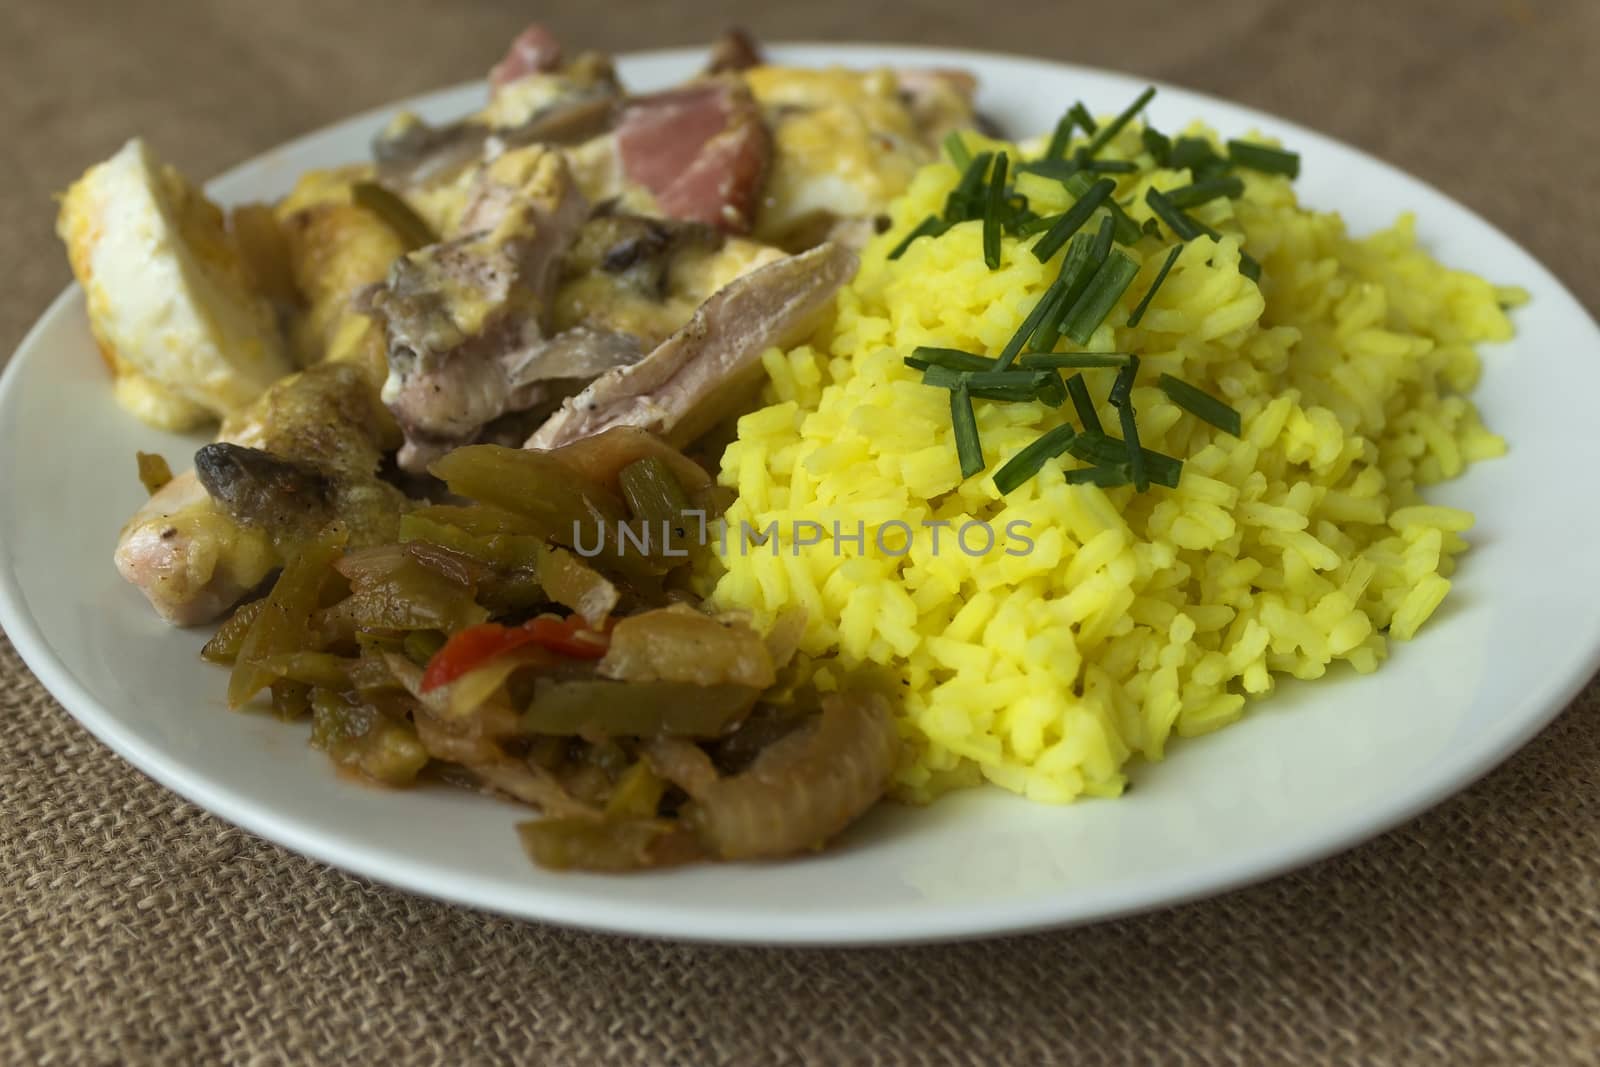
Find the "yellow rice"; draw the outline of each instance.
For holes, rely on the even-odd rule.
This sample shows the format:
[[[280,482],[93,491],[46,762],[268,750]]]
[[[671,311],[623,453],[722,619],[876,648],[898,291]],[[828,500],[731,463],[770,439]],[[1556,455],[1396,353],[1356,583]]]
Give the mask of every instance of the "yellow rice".
[[[801,348],[766,353],[769,405],[741,419],[720,478],[740,493],[728,522],[781,531],[764,546],[730,547],[714,565],[714,601],[769,622],[791,607],[806,608],[805,653],[892,667],[905,678],[902,729],[916,755],[897,781],[899,795],[920,800],[985,779],[1042,802],[1119,794],[1130,758],[1161,759],[1172,734],[1195,736],[1232,723],[1283,674],[1314,680],[1341,660],[1363,674],[1379,667],[1391,639],[1409,640],[1445,597],[1472,515],[1423,502],[1418,490],[1506,450],[1466,398],[1480,374],[1474,342],[1506,340],[1513,330],[1503,309],[1521,296],[1437,263],[1416,245],[1410,216],[1368,239],[1351,239],[1337,215],[1303,209],[1287,179],[1241,171],[1247,193],[1194,210],[1224,237],[1189,242],[1137,329],[1125,322],[1158,270],[1166,246],[1149,238],[1130,251],[1142,272],[1084,350],[1138,352],[1144,363],[1134,395],[1143,444],[1186,461],[1177,490],[1067,486],[1058,460],[1006,498],[989,477],[1009,457],[1073,410],[976,400],[987,473],[960,480],[946,391],[922,385],[901,360],[921,343],[997,353],[1060,269],[1007,237],[999,271],[984,267],[978,222],[914,243],[897,262],[885,256],[920,219],[939,210],[958,173],[945,162],[925,168],[893,209],[893,228],[870,245],[832,320]],[[1244,417],[1240,440],[1174,407],[1152,383],[1165,370],[1229,401]],[[1145,187],[1174,188],[1191,180],[1183,170],[1123,176],[1117,195],[1142,222]],[[952,537],[969,521],[984,521],[1000,536],[992,550],[969,556]],[[1025,176],[1020,187],[1042,213],[1071,203],[1058,184]],[[1104,398],[1114,370],[1084,372],[1109,432],[1118,418]],[[1135,127],[1104,154],[1146,163]],[[1259,287],[1238,272],[1241,239],[1265,269]],[[819,523],[821,543],[797,548],[795,523]],[[1032,552],[1006,538],[1011,522],[1026,521]]]

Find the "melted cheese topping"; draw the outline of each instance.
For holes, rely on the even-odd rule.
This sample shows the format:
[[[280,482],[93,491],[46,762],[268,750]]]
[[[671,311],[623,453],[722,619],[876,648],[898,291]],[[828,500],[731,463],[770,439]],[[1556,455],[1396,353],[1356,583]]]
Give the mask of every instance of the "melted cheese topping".
[[[891,200],[905,190],[916,171],[933,156],[923,143],[916,122],[900,96],[895,75],[885,70],[864,72],[835,68],[816,70],[758,66],[743,75],[773,130],[775,153],[755,231],[759,238],[781,242],[819,216],[869,217],[884,211]]]

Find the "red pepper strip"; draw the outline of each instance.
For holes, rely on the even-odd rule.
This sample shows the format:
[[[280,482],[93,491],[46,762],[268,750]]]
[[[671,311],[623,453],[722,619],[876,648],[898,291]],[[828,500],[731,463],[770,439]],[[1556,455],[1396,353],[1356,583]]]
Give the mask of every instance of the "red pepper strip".
[[[454,634],[429,662],[422,679],[421,690],[426,692],[451,682],[487,661],[524,645],[535,644],[573,658],[598,659],[605,655],[609,643],[607,635],[589,630],[580,618],[560,619],[553,616],[539,616],[518,627],[508,627],[492,622],[469,627]]]

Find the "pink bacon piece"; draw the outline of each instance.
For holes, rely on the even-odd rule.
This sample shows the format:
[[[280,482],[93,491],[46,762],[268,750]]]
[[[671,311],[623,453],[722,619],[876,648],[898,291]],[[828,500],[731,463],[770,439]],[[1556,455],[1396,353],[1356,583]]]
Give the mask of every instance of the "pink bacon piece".
[[[757,106],[744,87],[723,82],[708,82],[630,100],[616,134],[622,167],[626,177],[650,190],[663,214],[673,218],[704,223],[735,234],[749,231],[771,152],[770,139]]]
[[[497,91],[508,84],[534,74],[550,73],[560,68],[562,55],[560,43],[545,27],[533,23],[513,40],[505,56],[491,69],[489,77],[493,91]]]

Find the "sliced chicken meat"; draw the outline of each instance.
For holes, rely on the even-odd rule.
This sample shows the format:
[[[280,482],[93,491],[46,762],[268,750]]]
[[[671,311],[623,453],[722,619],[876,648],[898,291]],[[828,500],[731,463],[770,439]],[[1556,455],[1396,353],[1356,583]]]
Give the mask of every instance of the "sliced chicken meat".
[[[561,262],[588,215],[588,207],[558,150],[534,146],[505,154],[485,168],[462,222],[464,235],[418,250],[397,260],[387,282],[362,294],[362,306],[385,325],[389,370],[382,397],[406,434],[398,462],[403,470],[420,471],[449,448],[472,441],[487,423],[539,401],[538,383],[578,371],[586,378],[638,358],[638,349],[625,338],[590,332],[554,342],[545,332]]]
[[[685,325],[635,365],[607,372],[570,400],[530,437],[525,447],[551,449],[615,426],[641,426],[675,443],[687,443],[732,412],[759,379],[760,354],[769,347],[792,344],[805,335],[856,269],[857,256],[841,245],[825,244],[808,252],[771,263],[738,278],[708,299]]]
[[[350,526],[353,546],[392,540],[406,502],[400,491],[375,476],[383,454],[398,444],[398,433],[363,370],[349,363],[327,363],[282,380],[252,406],[224,423],[222,440],[199,450],[196,469],[177,476],[147,501],[122,529],[114,559],[123,578],[141,590],[160,616],[176,626],[196,625],[216,619],[252,590],[330,519],[339,518]]]

